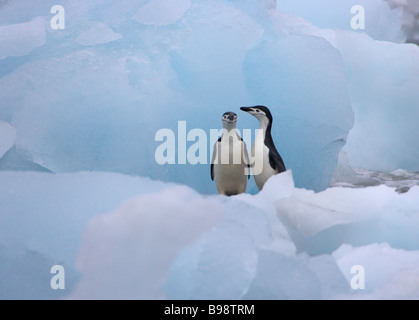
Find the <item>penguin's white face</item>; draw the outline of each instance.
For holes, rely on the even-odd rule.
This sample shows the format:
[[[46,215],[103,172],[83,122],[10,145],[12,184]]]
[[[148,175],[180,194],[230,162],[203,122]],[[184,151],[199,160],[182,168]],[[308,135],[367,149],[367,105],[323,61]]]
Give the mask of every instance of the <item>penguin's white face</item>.
[[[257,107],[249,107],[247,108],[240,108],[244,111],[252,115],[258,119],[258,120],[262,120],[268,118],[267,114],[264,111]]]
[[[237,114],[236,114],[233,112],[227,112],[223,115],[222,119],[223,123],[232,124],[237,122]]]

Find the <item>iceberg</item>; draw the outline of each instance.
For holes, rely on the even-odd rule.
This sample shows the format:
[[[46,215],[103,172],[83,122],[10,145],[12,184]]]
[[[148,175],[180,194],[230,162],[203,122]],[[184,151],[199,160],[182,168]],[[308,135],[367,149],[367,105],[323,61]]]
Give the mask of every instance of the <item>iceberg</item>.
[[[344,62],[339,52],[326,40],[308,35],[293,34],[286,36],[279,34],[273,26],[270,14],[277,11],[273,2],[191,1],[155,1],[125,2],[116,5],[108,1],[80,2],[65,5],[66,28],[62,30],[46,30],[46,40],[41,50],[22,58],[8,57],[0,70],[0,120],[12,121],[19,134],[15,148],[38,165],[53,172],[74,172],[86,170],[107,171],[144,176],[164,181],[186,184],[203,193],[210,194],[217,192],[210,179],[195,179],[208,175],[210,156],[206,164],[158,165],[153,156],[159,144],[155,137],[158,130],[167,129],[177,132],[178,121],[186,121],[188,130],[199,128],[209,135],[210,129],[220,129],[219,117],[227,110],[236,110],[245,105],[266,104],[272,111],[275,121],[273,129],[274,138],[288,168],[293,169],[297,186],[320,191],[328,188],[339,154],[353,125],[353,116]],[[18,21],[28,18],[29,12],[14,13],[17,8],[12,3],[0,10],[0,15],[7,12]],[[258,125],[242,114],[237,128],[254,130]],[[51,19],[49,11],[35,19]],[[28,4],[35,14],[41,9]],[[253,182],[249,187],[249,192],[256,193]],[[207,155],[213,147],[206,141]],[[196,141],[186,141],[188,148]],[[310,60],[305,56],[310,51]]]
[[[276,207],[279,218],[285,225],[298,250],[315,255],[333,252],[343,244],[350,244],[358,246],[363,246],[375,243],[388,242],[392,247],[410,250],[419,250],[419,239],[416,232],[419,221],[418,211],[419,205],[419,187],[415,186],[406,193],[398,194],[395,189],[382,185],[357,189],[336,187],[317,194],[311,191],[300,189],[296,189],[293,196],[276,201]]]
[[[277,2],[277,8],[282,12],[286,14],[293,15],[303,18],[312,24],[322,29],[333,29],[353,31],[366,34],[375,40],[386,41],[401,43],[407,39],[402,29],[402,11],[399,9],[392,10],[390,6],[384,1],[380,0],[342,0],[338,2],[333,0],[318,0],[315,2],[308,0],[281,0]],[[352,19],[359,13],[358,10],[352,10],[352,8],[356,9],[361,5],[365,14],[365,29],[354,30],[351,23]]]
[[[0,159],[5,155],[8,150],[14,145],[16,137],[16,129],[8,123],[0,121]]]
[[[23,23],[0,26],[0,60],[9,57],[17,57],[24,56],[29,54],[46,43],[46,23],[42,17],[37,17],[30,21]]]
[[[0,299],[390,299],[418,299],[419,155],[418,129],[419,47],[405,42],[406,11],[393,10],[382,0],[360,0],[355,3],[365,6],[368,22],[364,31],[350,29],[352,1],[222,0],[62,1],[66,21],[64,30],[53,30],[48,23],[55,0],[0,2],[0,257]],[[238,130],[243,134],[258,128],[253,118],[239,112],[239,106],[268,105],[274,117],[272,136],[289,170],[270,179],[259,193],[252,179],[246,193],[229,198],[217,195],[210,177],[211,129],[221,129],[220,116],[226,111],[238,111]],[[174,164],[158,164],[155,155],[162,142],[156,135],[162,129],[173,134]],[[65,268],[65,290],[53,290],[51,268],[57,265]],[[354,286],[354,279],[365,284],[365,290]],[[401,6],[414,10],[412,2],[407,1]],[[192,152],[199,163],[187,161]]]
[[[407,193],[399,194],[384,185],[365,189],[333,188],[319,194],[294,187],[290,170],[269,180],[259,195],[246,194],[233,197],[200,195],[189,187],[111,173],[64,173],[0,172],[0,298],[5,299],[249,299],[334,299],[417,298],[417,289],[406,284],[416,278],[419,246],[417,240],[419,187],[414,187]],[[49,272],[53,265],[61,265],[66,271],[66,291],[53,291],[50,286],[52,276]],[[366,292],[351,290],[352,270],[353,265],[362,265],[365,269]]]
[[[395,31],[399,32],[402,28],[400,14],[401,10],[393,10],[383,1],[368,0],[358,1],[349,0],[338,3],[334,1],[323,1],[325,6],[310,4],[306,0],[296,1],[280,1],[277,6],[283,13],[275,12],[277,30],[284,32],[286,29],[284,21],[293,20],[295,25],[293,32],[308,34],[325,39],[339,51],[344,62],[349,89],[350,99],[354,114],[355,120],[344,148],[351,166],[357,168],[390,172],[400,169],[411,171],[419,171],[418,152],[418,132],[414,128],[419,119],[417,106],[419,95],[416,89],[419,85],[419,49],[417,45],[400,43],[405,40],[393,35]],[[371,26],[376,25],[377,31],[383,32],[389,37],[381,37],[366,29],[357,31],[351,30],[350,19],[350,7],[358,3],[365,7],[367,24]],[[284,14],[294,14],[300,16],[293,19]],[[325,7],[334,8],[329,10],[324,10]],[[392,33],[385,28],[391,28]],[[324,15],[335,16],[328,18]],[[301,16],[308,20],[303,20]]]
[[[104,44],[121,39],[123,36],[114,32],[108,27],[102,23],[97,23],[92,26],[89,30],[81,34],[76,38],[76,42],[82,45],[87,46],[92,46],[100,44]]]

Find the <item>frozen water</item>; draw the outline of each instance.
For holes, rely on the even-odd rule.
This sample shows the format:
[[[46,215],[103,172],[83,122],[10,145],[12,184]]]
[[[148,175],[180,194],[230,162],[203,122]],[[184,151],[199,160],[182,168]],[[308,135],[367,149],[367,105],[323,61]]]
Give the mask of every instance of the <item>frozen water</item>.
[[[297,187],[306,187],[317,191],[325,189],[330,182],[332,175],[329,168],[335,168],[339,151],[345,144],[348,130],[353,126],[353,115],[350,104],[344,68],[339,52],[323,39],[310,36],[289,36],[274,43],[270,42],[263,42],[248,52],[245,62],[244,67],[249,93],[254,102],[260,101],[268,105],[278,105],[278,109],[273,112],[275,121],[272,131],[277,139],[277,144],[283,153],[286,165],[293,169]],[[304,58],[306,52],[310,52],[310,59]],[[323,94],[330,90],[334,94]],[[306,71],[310,69],[308,77]],[[267,63],[260,64],[261,60]]]
[[[291,237],[299,250],[313,254],[330,253],[344,243],[360,246],[380,242],[387,242],[395,248],[403,248],[409,250],[419,250],[419,238],[416,231],[419,226],[419,187],[413,187],[409,192],[402,194],[395,193],[395,189],[383,185],[375,187],[370,187],[362,189],[340,188],[332,188],[317,194],[311,191],[296,189],[291,197],[276,201],[276,206],[279,218],[286,225]]]
[[[350,165],[346,153],[342,152],[339,156],[338,166],[335,170],[331,184],[332,187],[348,187],[355,188],[372,186],[376,186],[384,184],[390,187],[395,188],[397,192],[402,193],[409,191],[414,186],[419,186],[419,172],[411,172],[400,169],[390,173],[378,171],[361,169],[353,169]]]
[[[0,160],[8,150],[14,145],[16,136],[16,131],[14,127],[9,124],[5,122],[0,121]]]
[[[358,30],[358,32],[366,33],[375,40],[379,40],[397,42],[404,42],[406,37],[402,30],[401,19],[401,10],[391,10],[387,3],[381,0],[342,0],[338,1],[332,0],[316,0],[315,2],[310,0],[282,0],[277,3],[278,9],[286,14],[292,14],[303,18],[320,28],[325,29],[353,30],[351,25],[351,21],[355,14],[350,12],[353,6],[360,5],[364,7],[366,21],[364,30]]]
[[[103,44],[118,40],[122,38],[122,35],[118,34],[114,32],[108,27],[102,23],[97,23],[92,26],[89,30],[79,35],[76,40],[79,44],[87,46],[92,46],[100,44]]]
[[[411,171],[419,171],[419,135],[416,125],[419,121],[419,110],[417,106],[419,99],[419,47],[412,44],[397,44],[385,42],[376,42],[362,35],[346,33],[338,33],[336,37],[336,43],[347,65],[352,104],[355,114],[355,124],[348,138],[347,144],[344,149],[352,167],[390,172],[399,169]],[[373,59],[367,58],[370,50],[381,53]]]
[[[188,187],[171,185],[110,173],[86,173],[58,174],[2,172],[0,177],[0,272],[1,298],[39,298],[102,299],[305,299],[417,297],[417,288],[407,283],[417,280],[417,252],[419,245],[417,241],[419,188],[415,187],[401,195],[384,186],[361,189],[333,188],[318,194],[293,187],[290,172],[283,173],[268,181],[264,190],[256,196],[244,195],[228,198],[221,196],[202,196]],[[349,290],[351,275],[347,269],[354,264],[365,265],[368,291],[362,296]],[[56,292],[49,287],[50,268],[57,263],[66,269],[66,292]],[[273,217],[275,199],[279,215],[285,226]],[[296,255],[292,239],[299,250],[317,255],[311,257],[304,253]],[[371,243],[368,247],[352,248],[341,244],[365,245]],[[287,203],[294,203],[288,212]],[[384,247],[375,243],[388,242]],[[307,243],[300,241],[309,235]],[[391,253],[383,256],[384,249]],[[291,230],[291,238],[285,232]]]
[[[173,24],[181,18],[189,8],[191,4],[191,0],[152,0],[140,9],[135,17],[138,22],[148,25],[161,26]]]
[[[50,270],[52,266],[58,264],[64,266],[66,271],[66,282],[67,290],[72,291],[78,278],[74,265],[77,252],[79,248],[83,231],[88,221],[97,215],[112,211],[127,199],[140,194],[146,194],[155,192],[163,188],[163,184],[142,178],[136,178],[109,173],[91,173],[61,174],[0,172],[0,299],[55,299],[63,296],[69,292],[58,292],[51,290],[50,283],[51,277]]]
[[[331,14],[339,17],[339,13],[350,13],[349,2],[357,4],[363,3],[358,1],[347,1],[341,2],[327,1],[334,10],[323,10],[324,6],[317,6],[319,2],[299,1],[286,1],[278,3],[279,9],[283,6],[284,12],[299,14],[305,12],[313,18],[309,21],[316,23],[316,27],[299,18],[292,19],[276,12],[274,21],[277,31],[287,34],[291,32],[308,34],[325,39],[339,50],[345,64],[351,103],[355,116],[355,124],[348,137],[344,150],[347,154],[350,165],[354,168],[359,168],[391,172],[398,169],[402,169],[410,171],[419,171],[419,138],[416,125],[419,121],[419,112],[417,106],[419,99],[419,94],[417,90],[419,86],[419,47],[411,44],[389,43],[397,39],[388,38],[383,41],[376,41],[364,33],[350,32],[350,19],[338,18],[341,23],[348,21],[344,26],[335,25],[334,18],[327,19],[323,16]],[[389,10],[383,1],[364,1],[367,5],[375,3],[385,11]],[[382,19],[380,30],[385,30],[395,19]],[[378,11],[368,10],[365,17],[370,24],[374,18],[370,15]],[[329,24],[327,28],[338,28],[339,30],[318,29],[322,26],[321,20]],[[293,20],[294,28],[287,31],[286,21]],[[390,15],[396,17],[399,13],[388,11]],[[392,30],[398,30],[393,25]]]
[[[216,193],[215,186],[210,179],[195,179],[208,176],[209,164],[158,166],[153,156],[159,144],[154,141],[157,130],[168,128],[177,133],[178,120],[187,120],[187,130],[198,128],[205,130],[208,136],[210,129],[221,128],[220,117],[226,110],[235,110],[244,105],[267,104],[271,109],[275,119],[273,130],[274,140],[289,169],[294,169],[296,186],[322,191],[329,185],[339,152],[344,145],[353,120],[344,65],[339,52],[324,39],[300,35],[279,37],[270,20],[269,12],[276,11],[273,2],[190,1],[178,1],[171,7],[171,2],[154,0],[133,3],[126,1],[115,3],[108,1],[83,2],[77,1],[65,4],[67,26],[66,30],[48,30],[46,42],[40,51],[26,59],[9,59],[0,68],[0,86],[5,89],[0,92],[0,120],[13,122],[18,132],[16,147],[18,152],[28,154],[31,161],[53,172],[70,172],[84,170],[112,171],[145,176],[165,181],[184,183],[203,193]],[[240,129],[257,129],[257,124],[253,118],[242,113],[238,125]],[[14,13],[15,22],[29,15]],[[11,16],[16,4],[4,8]],[[249,192],[256,192],[253,181],[249,186]],[[38,14],[39,10],[31,3],[28,7]],[[207,141],[206,148],[208,156],[212,148]],[[305,52],[311,52],[310,59],[306,59]],[[41,17],[48,18],[48,11]]]
[[[356,265],[362,266],[365,270],[365,288],[362,293],[351,297],[347,295],[340,296],[341,299],[347,298],[351,299],[413,299],[415,300],[419,299],[419,251],[411,251],[397,250],[392,248],[387,244],[375,244],[359,248],[354,248],[348,245],[343,246],[332,254],[343,273],[347,278],[349,284],[353,276],[350,272],[351,268]]]
[[[269,251],[261,250],[259,253],[259,265],[258,272],[252,282],[247,293],[243,299],[256,300],[264,300],[317,299],[321,299],[321,293],[320,284],[314,273],[311,272],[307,267],[300,263],[295,259],[286,257],[278,253]]]
[[[195,240],[203,233],[211,229],[220,218],[221,205],[217,200],[205,199],[187,187],[175,187],[159,193],[141,196],[112,214],[97,218],[88,225],[82,246],[77,261],[77,268],[84,275],[70,298],[75,299],[161,299],[165,297],[161,287],[171,264],[182,248]]]
[[[407,36],[407,41],[419,44],[419,3],[415,0],[386,0],[389,4],[391,8],[402,8],[402,22],[403,30]]]
[[[28,22],[24,23],[0,26],[0,60],[12,56],[16,57],[28,55],[29,54],[36,49],[44,45],[46,41],[46,22],[40,16]]]
[[[54,0],[26,0],[5,2],[0,11],[0,170],[52,171],[57,173],[0,172],[0,298],[65,298],[194,299],[325,299],[418,298],[419,202],[418,176],[419,167],[418,111],[419,47],[403,43],[398,12],[377,0],[356,1],[365,5],[369,22],[366,33],[350,31],[350,1],[281,1],[277,10],[275,0],[203,0],[159,1],[66,0],[62,4],[66,10],[66,30],[51,30],[48,25]],[[232,198],[199,195],[216,193],[207,164],[162,166],[155,163],[156,131],[165,128],[172,129],[178,139],[178,121],[186,120],[188,130],[199,128],[205,131],[221,127],[220,115],[229,110],[262,103],[270,107],[274,116],[273,138],[290,171],[273,177],[257,195],[245,194]],[[50,267],[59,263],[67,269],[67,292],[57,292],[50,290]],[[362,294],[350,291],[352,265],[365,266],[367,290]],[[238,129],[256,129],[256,119],[239,113]],[[171,185],[131,175],[148,177],[186,185]],[[83,172],[79,170],[110,171],[128,174]],[[285,5],[299,16],[286,15]],[[247,191],[257,193],[253,181]],[[176,141],[176,151],[181,152],[181,141]],[[207,155],[213,147],[206,141]],[[189,139],[187,148],[196,142]]]

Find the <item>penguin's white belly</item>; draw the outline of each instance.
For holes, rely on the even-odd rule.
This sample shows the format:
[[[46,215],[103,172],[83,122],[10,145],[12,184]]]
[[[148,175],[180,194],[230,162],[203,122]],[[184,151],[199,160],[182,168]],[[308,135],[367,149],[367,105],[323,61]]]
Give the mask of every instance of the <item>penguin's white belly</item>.
[[[260,191],[268,179],[274,175],[278,173],[278,171],[273,169],[272,168],[269,162],[269,150],[267,146],[263,142],[263,140],[258,139],[252,147],[252,156],[254,156],[254,165],[252,165],[252,172],[254,176],[255,181]],[[256,145],[256,143],[261,143],[261,145]]]
[[[218,192],[225,195],[234,195],[243,193],[246,191],[247,183],[247,164],[244,158],[244,144],[238,140],[229,145],[223,142],[217,144],[216,153],[216,162],[214,165],[214,177]]]

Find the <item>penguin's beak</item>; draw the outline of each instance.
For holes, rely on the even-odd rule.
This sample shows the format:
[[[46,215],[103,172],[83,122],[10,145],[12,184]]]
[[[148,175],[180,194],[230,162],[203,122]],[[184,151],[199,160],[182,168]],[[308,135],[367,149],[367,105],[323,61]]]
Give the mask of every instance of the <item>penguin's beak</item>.
[[[251,107],[241,107],[240,110],[247,112],[249,112],[253,111]]]
[[[234,121],[235,119],[234,115],[230,114],[228,117],[228,118],[230,121]]]

